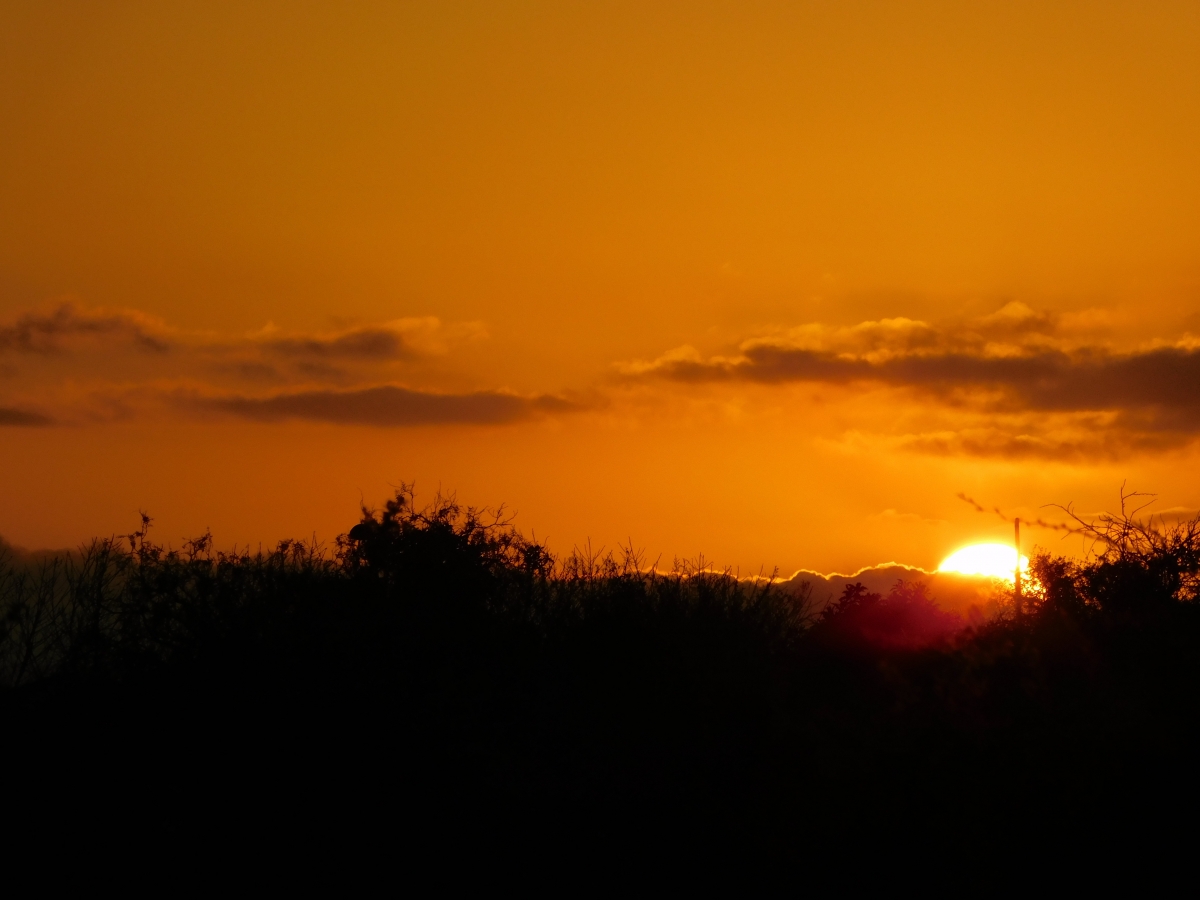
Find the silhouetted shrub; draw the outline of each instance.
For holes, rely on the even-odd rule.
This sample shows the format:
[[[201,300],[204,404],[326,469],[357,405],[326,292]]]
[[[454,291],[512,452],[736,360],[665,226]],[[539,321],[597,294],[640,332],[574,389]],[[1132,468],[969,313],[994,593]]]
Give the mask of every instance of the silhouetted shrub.
[[[519,533],[502,513],[463,508],[448,496],[419,508],[406,485],[379,511],[370,511],[331,548],[288,540],[267,551],[216,551],[208,534],[173,551],[150,540],[148,519],[129,537],[95,541],[71,555],[0,559],[0,710],[11,731],[63,773],[84,772],[61,754],[112,748],[103,770],[133,783],[188,781],[228,801],[264,781],[281,785],[272,803],[287,811],[320,784],[434,829],[478,828],[483,842],[536,834],[546,841],[618,834],[653,841],[737,839],[785,850],[822,836],[915,831],[913,821],[971,823],[972,840],[983,841],[995,824],[1016,819],[1064,832],[1150,790],[1180,795],[1189,758],[1200,748],[1200,631],[1198,523],[1169,526],[1116,517],[1095,523],[1097,555],[1084,562],[1035,554],[1022,618],[1010,613],[973,628],[938,607],[922,583],[899,582],[884,596],[855,585],[815,617],[809,595],[682,560],[663,573],[629,548],[613,553],[577,549],[561,559]],[[1123,773],[1140,772],[1137,791]]]
[[[1200,601],[1200,518],[1169,525],[1163,520],[1137,518],[1139,510],[1127,511],[1128,501],[1140,495],[1123,493],[1121,514],[1105,514],[1094,520],[1076,519],[1078,530],[1091,544],[1092,556],[1083,562],[1039,553],[1031,562],[1034,609],[1084,618],[1091,611],[1107,620],[1130,625]]]
[[[412,487],[404,484],[379,512],[363,509],[363,517],[338,544],[338,560],[345,574],[362,582],[378,583],[389,596],[399,600],[433,596],[484,605],[499,602],[514,578],[545,578],[553,569],[553,561],[545,547],[525,539],[501,514],[461,507],[452,497],[437,496],[426,508],[416,508]]]
[[[921,649],[943,642],[964,629],[966,623],[960,616],[940,609],[928,593],[925,583],[899,580],[885,596],[870,592],[860,583],[846,586],[841,597],[822,611],[816,630],[818,639],[863,643],[874,647],[890,649]]]

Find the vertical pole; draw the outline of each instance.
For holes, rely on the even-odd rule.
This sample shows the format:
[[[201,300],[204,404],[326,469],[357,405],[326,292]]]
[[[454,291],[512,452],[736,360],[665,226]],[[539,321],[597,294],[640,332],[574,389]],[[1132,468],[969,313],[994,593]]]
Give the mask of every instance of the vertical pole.
[[[1019,517],[1014,519],[1014,545],[1016,552],[1016,558],[1014,578],[1014,597],[1016,618],[1020,619],[1022,612],[1022,584],[1021,561],[1020,524]]]

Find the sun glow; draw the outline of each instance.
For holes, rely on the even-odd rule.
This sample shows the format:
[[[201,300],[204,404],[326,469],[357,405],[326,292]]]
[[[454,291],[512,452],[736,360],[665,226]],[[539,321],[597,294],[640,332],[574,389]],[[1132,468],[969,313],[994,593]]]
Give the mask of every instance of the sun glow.
[[[962,548],[945,559],[938,568],[938,572],[983,576],[1003,579],[1011,582],[1015,580],[1016,550],[1010,545],[999,543],[981,543]],[[1022,555],[1020,559],[1022,573],[1027,572],[1029,562],[1028,557]]]

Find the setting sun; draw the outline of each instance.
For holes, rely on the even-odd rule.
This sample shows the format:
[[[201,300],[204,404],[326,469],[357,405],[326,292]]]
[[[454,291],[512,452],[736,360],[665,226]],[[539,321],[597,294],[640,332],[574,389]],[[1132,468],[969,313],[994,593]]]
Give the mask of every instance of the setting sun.
[[[982,543],[969,546],[959,550],[947,557],[938,568],[939,572],[986,576],[1013,581],[1016,559],[1016,551],[1012,546],[1000,543]],[[1022,572],[1027,571],[1029,562],[1027,556],[1021,556],[1020,564]]]

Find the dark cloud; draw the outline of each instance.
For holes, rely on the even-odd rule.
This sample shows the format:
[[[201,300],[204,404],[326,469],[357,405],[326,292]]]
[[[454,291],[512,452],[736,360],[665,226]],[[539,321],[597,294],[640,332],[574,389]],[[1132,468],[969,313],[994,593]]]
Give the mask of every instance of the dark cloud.
[[[1055,459],[1118,458],[1134,449],[1163,449],[1168,442],[1144,440],[1141,435],[1112,427],[1102,431],[1083,432],[1070,436],[1017,433],[1000,428],[970,428],[947,432],[905,435],[895,445],[900,448],[938,456],[952,456],[1003,457],[1011,459]]]
[[[0,427],[37,427],[53,424],[50,419],[42,415],[18,409],[0,407]]]
[[[359,384],[385,382],[396,363],[413,363],[445,355],[454,344],[478,339],[485,334],[480,323],[445,324],[435,317],[408,318],[322,333],[283,333],[270,324],[256,334],[226,335],[173,328],[136,310],[96,310],[64,304],[50,311],[29,311],[0,326],[0,365],[9,360],[25,365],[35,356],[72,359],[72,378],[105,380],[120,369],[123,378],[138,377],[210,379],[242,376],[257,382],[267,377],[294,383]],[[22,369],[4,364],[0,374],[16,376]],[[158,353],[129,354],[130,345]]]
[[[170,346],[157,323],[147,317],[132,311],[83,310],[71,304],[63,304],[49,313],[35,312],[23,314],[12,325],[0,326],[0,351],[15,351],[31,353],[46,353],[59,349],[63,340],[75,337],[122,337],[148,350],[165,351]]]
[[[0,373],[16,382],[11,397],[34,398],[39,409],[53,410],[54,423],[102,421],[160,414],[165,410],[221,413],[259,421],[290,419],[383,426],[405,426],[464,423],[499,424],[575,409],[577,405],[552,396],[522,396],[499,390],[443,394],[394,386],[400,366],[409,374],[424,367],[445,368],[441,361],[455,346],[487,337],[481,322],[445,323],[435,317],[412,317],[321,332],[283,332],[270,323],[258,332],[233,335],[173,328],[136,310],[96,310],[65,304],[48,311],[29,311],[0,324]],[[0,426],[31,426],[52,424],[46,415],[0,406]],[[159,352],[148,353],[131,352],[131,346]]]
[[[989,316],[935,326],[901,317],[835,328],[814,323],[743,343],[734,354],[704,358],[691,347],[677,348],[654,362],[621,365],[627,376],[690,383],[711,382],[773,384],[802,383],[896,389],[920,406],[929,424],[942,417],[927,434],[897,435],[901,447],[932,454],[1022,457],[1119,457],[1133,450],[1158,450],[1186,443],[1200,436],[1200,348],[1188,341],[1142,349],[1119,350],[1097,339],[1098,315],[1038,313],[1019,303],[1011,303]]]
[[[489,391],[460,394],[445,394],[417,391],[395,386],[380,386],[360,390],[338,391],[317,390],[283,394],[263,398],[239,396],[198,401],[204,406],[241,417],[262,421],[292,419],[390,427],[438,424],[503,424],[523,420],[538,414],[573,411],[577,406],[563,399],[549,396],[529,397]]]
[[[233,364],[228,367],[231,372],[241,379],[251,382],[277,382],[283,377],[276,367],[265,363],[254,361],[246,361]]]
[[[666,360],[647,373],[683,382],[737,380],[765,383],[816,382],[837,384],[870,383],[914,389],[946,398],[986,397],[988,407],[1010,411],[1035,410],[1060,412],[1119,411],[1126,425],[1140,429],[1193,430],[1200,426],[1200,350],[1172,346],[1122,355],[1103,350],[1045,351],[993,357],[960,353],[900,354],[877,360],[774,344],[759,344],[746,347],[739,358],[710,361]]]
[[[286,356],[375,361],[407,359],[416,355],[402,335],[395,330],[377,327],[365,327],[329,337],[317,337],[311,336],[271,339],[263,342],[263,349]]]

